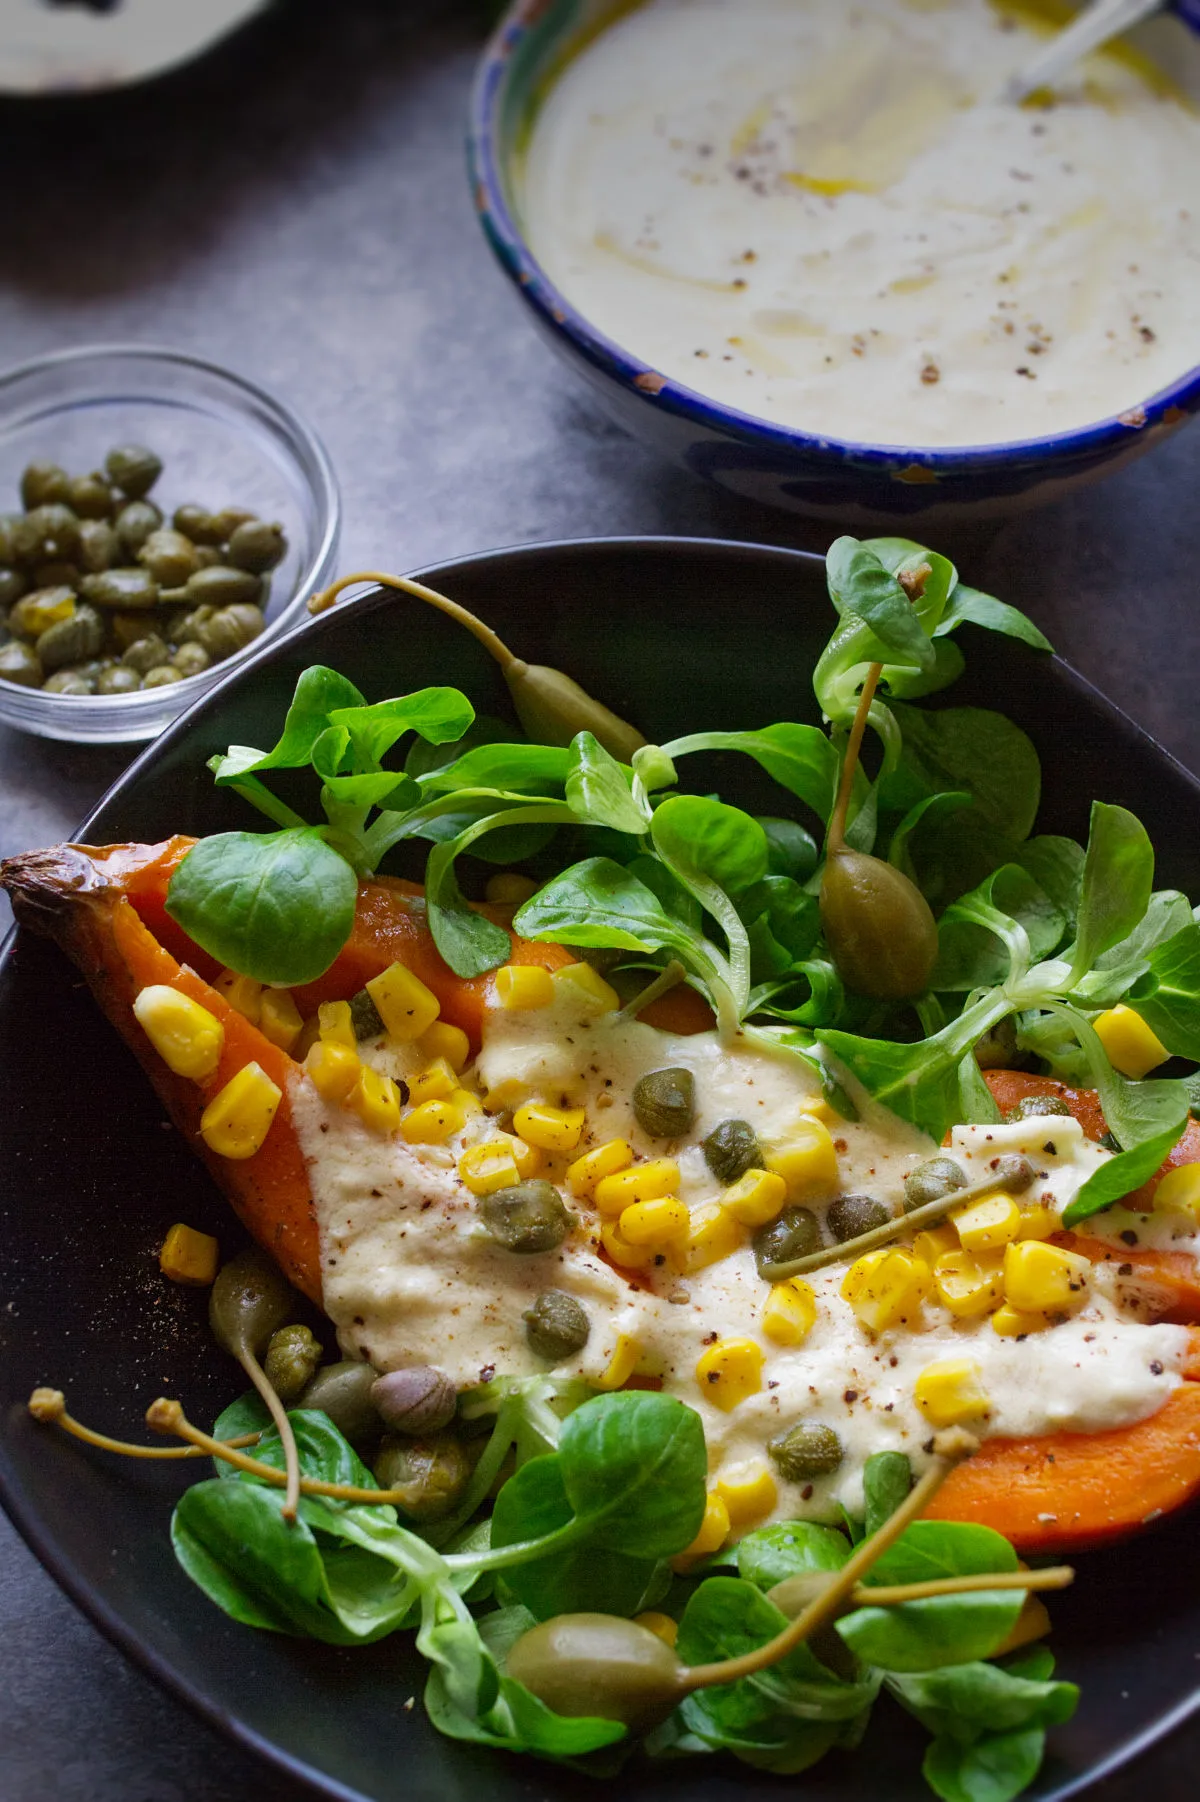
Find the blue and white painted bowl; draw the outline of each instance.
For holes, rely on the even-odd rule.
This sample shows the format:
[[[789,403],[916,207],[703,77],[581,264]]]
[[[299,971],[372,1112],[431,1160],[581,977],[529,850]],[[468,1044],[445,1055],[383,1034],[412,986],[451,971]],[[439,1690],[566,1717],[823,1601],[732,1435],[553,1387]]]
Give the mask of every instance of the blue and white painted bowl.
[[[528,248],[514,198],[513,167],[542,91],[571,55],[616,9],[615,0],[520,0],[508,10],[482,58],[470,103],[469,162],[477,210],[489,244],[555,349],[587,377],[602,403],[621,425],[694,473],[752,499],[849,524],[907,520],[923,526],[999,515],[1046,503],[1124,466],[1180,427],[1200,406],[1200,367],[1191,369],[1133,409],[1082,428],[1036,438],[931,449],[890,446],[818,436],[780,426],[718,403],[657,372],[599,331],[558,292]],[[1200,0],[1175,0],[1174,13],[1200,34]]]

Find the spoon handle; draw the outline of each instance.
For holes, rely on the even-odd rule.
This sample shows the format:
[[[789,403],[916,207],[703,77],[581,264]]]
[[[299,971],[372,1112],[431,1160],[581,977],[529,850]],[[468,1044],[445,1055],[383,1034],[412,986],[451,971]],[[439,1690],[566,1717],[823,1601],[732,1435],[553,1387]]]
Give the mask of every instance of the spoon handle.
[[[1056,35],[1043,51],[1011,78],[1004,91],[1004,98],[1015,105],[1039,87],[1052,86],[1075,62],[1162,9],[1165,0],[1092,0],[1066,28]]]

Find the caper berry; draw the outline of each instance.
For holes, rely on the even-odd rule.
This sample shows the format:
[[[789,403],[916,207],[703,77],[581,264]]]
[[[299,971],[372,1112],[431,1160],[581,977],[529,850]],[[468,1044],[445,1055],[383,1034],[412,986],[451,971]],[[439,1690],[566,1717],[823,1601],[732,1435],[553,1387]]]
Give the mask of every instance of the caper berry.
[[[69,480],[66,470],[49,461],[35,461],[27,465],[20,479],[20,493],[23,506],[27,509],[33,509],[49,503],[66,502]]]
[[[33,688],[42,687],[43,671],[39,660],[33,649],[19,640],[14,639],[0,646],[0,679],[18,685]]]
[[[393,1431],[414,1437],[439,1432],[449,1424],[456,1411],[457,1393],[454,1384],[443,1372],[432,1366],[414,1366],[386,1373],[377,1378],[371,1390],[372,1402],[385,1425]]]
[[[936,961],[938,946],[936,925],[928,905],[918,889],[901,871],[880,859],[842,848],[828,858],[822,882],[820,901],[822,925],[831,957],[848,988],[875,999],[900,1000],[919,994],[927,986]]]
[[[702,1143],[702,1149],[709,1169],[719,1182],[727,1186],[733,1184],[751,1168],[762,1168],[763,1153],[757,1137],[749,1123],[740,1119],[728,1119],[718,1124]]]
[[[195,504],[184,504],[177,508],[172,517],[172,524],[175,530],[186,536],[196,545],[215,546],[221,544],[221,538],[210,510]]]
[[[157,633],[150,633],[131,644],[123,653],[122,662],[142,675],[166,661],[169,655],[167,645]]]
[[[229,564],[256,574],[262,574],[276,567],[286,554],[287,544],[280,524],[254,519],[239,524],[230,536],[227,549]]]
[[[112,567],[117,563],[120,553],[120,542],[114,527],[105,519],[85,519],[80,526],[78,548],[76,554],[80,570],[84,574],[100,573]]]
[[[576,1299],[563,1291],[553,1289],[542,1292],[523,1316],[528,1343],[536,1355],[557,1364],[581,1351],[588,1341],[590,1330],[587,1313]]]
[[[920,1163],[904,1177],[904,1206],[909,1209],[940,1200],[968,1184],[967,1175],[955,1160],[945,1157],[936,1157]]]
[[[185,680],[210,668],[211,660],[207,652],[198,644],[190,642],[179,646],[169,660]]]
[[[162,462],[156,454],[145,447],[136,445],[123,445],[111,449],[105,458],[105,470],[111,483],[132,500],[139,500],[148,493],[162,472]]]
[[[141,686],[141,679],[136,672],[121,664],[115,664],[100,673],[96,683],[96,693],[106,695],[117,695],[137,692]]]
[[[383,1426],[371,1398],[371,1392],[377,1373],[370,1364],[359,1361],[343,1360],[319,1369],[299,1398],[300,1407],[324,1412],[347,1440],[354,1444],[378,1438]]]
[[[1021,1059],[1018,1043],[1015,1019],[1008,1014],[977,1041],[974,1047],[975,1060],[981,1069],[1017,1067]]]
[[[837,1471],[843,1459],[843,1446],[836,1432],[826,1425],[800,1424],[768,1442],[767,1451],[784,1480],[798,1484]]]
[[[19,636],[29,639],[38,639],[49,628],[69,619],[77,609],[75,595],[68,587],[60,586],[35,589],[16,602],[9,612],[7,623],[9,630]]]
[[[80,675],[78,671],[73,669],[60,669],[48,676],[43,685],[43,692],[65,695],[89,695],[95,692],[95,681]]]
[[[776,1219],[759,1229],[754,1235],[752,1243],[759,1274],[765,1277],[768,1268],[811,1255],[822,1248],[822,1235],[816,1215],[809,1208],[796,1204],[785,1207]]]
[[[236,1255],[221,1268],[209,1294],[209,1325],[219,1346],[239,1359],[247,1351],[257,1358],[266,1348],[273,1334],[288,1321],[294,1298],[291,1289],[273,1261],[255,1247]]]
[[[695,1085],[693,1073],[685,1067],[669,1067],[645,1074],[634,1086],[632,1100],[635,1116],[639,1125],[649,1137],[680,1138],[689,1131],[695,1117]]]
[[[105,520],[111,515],[114,503],[111,487],[99,472],[92,473],[71,478],[64,499],[80,519]]]
[[[28,579],[22,572],[10,567],[0,567],[0,610],[10,607],[25,593],[28,587]]]
[[[270,1338],[264,1360],[264,1370],[268,1380],[285,1404],[297,1401],[320,1363],[322,1348],[307,1325],[293,1324],[278,1329]]]
[[[535,1178],[494,1192],[478,1199],[476,1209],[492,1237],[507,1249],[523,1256],[554,1250],[564,1242],[575,1223],[575,1217],[566,1206],[557,1188],[547,1180]]]
[[[79,591],[83,598],[95,605],[115,609],[141,609],[156,606],[159,595],[158,586],[146,571],[137,567],[119,567],[83,577]]]
[[[197,569],[187,580],[186,587],[189,600],[194,606],[210,605],[216,608],[225,608],[236,603],[251,603],[259,596],[261,585],[258,576],[246,571],[219,564],[211,567]]]
[[[826,1218],[830,1231],[839,1243],[844,1243],[886,1223],[891,1217],[887,1208],[876,1199],[867,1195],[839,1196],[828,1208]]]
[[[1024,1095],[1015,1105],[1003,1113],[1003,1124],[1015,1124],[1030,1120],[1049,1116],[1060,1117],[1069,1117],[1071,1111],[1064,1099],[1052,1093]]]
[[[556,1616],[528,1630],[510,1648],[506,1672],[554,1712],[565,1717],[595,1717],[623,1722],[634,1733],[644,1733],[667,1719],[685,1693],[684,1671],[674,1649],[638,1621],[596,1613],[574,1613]]]
[[[389,1439],[382,1445],[373,1465],[374,1475],[383,1488],[399,1492],[397,1504],[413,1521],[430,1522],[446,1517],[463,1494],[472,1472],[471,1459],[457,1439],[444,1433],[419,1439]]]
[[[60,503],[47,503],[38,506],[25,515],[16,528],[14,535],[17,561],[28,568],[50,561],[73,561],[79,546],[80,523],[72,510]]]
[[[150,533],[137,553],[137,560],[146,569],[161,588],[171,589],[185,585],[189,578],[199,567],[196,547],[185,535],[172,529],[160,527]]]
[[[154,503],[141,499],[131,501],[118,511],[114,523],[121,542],[129,556],[136,556],[149,538],[162,525],[162,513]]]
[[[44,670],[55,671],[85,662],[99,653],[104,643],[105,631],[103,619],[95,609],[85,603],[75,604],[69,616],[48,628],[37,640],[37,652]]]
[[[145,672],[141,679],[140,686],[143,691],[172,685],[183,679],[178,669],[171,663],[161,663]]]
[[[381,1036],[387,1030],[369,991],[365,988],[354,995],[350,1001],[351,1023],[356,1040],[361,1042]]]

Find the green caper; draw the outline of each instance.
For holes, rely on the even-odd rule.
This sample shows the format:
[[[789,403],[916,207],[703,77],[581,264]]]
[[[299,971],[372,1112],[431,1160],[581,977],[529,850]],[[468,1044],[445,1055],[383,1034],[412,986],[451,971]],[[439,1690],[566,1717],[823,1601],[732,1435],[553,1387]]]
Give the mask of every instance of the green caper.
[[[120,542],[114,528],[107,520],[88,519],[81,522],[77,555],[79,567],[83,574],[96,574],[111,568],[117,563],[120,553]]]
[[[185,679],[201,673],[210,667],[211,660],[207,652],[198,644],[190,642],[179,645],[171,656],[170,661],[179,672],[181,677]]]
[[[785,1207],[775,1220],[760,1228],[754,1235],[752,1243],[759,1274],[764,1275],[767,1268],[809,1256],[822,1248],[822,1235],[816,1215],[809,1208],[796,1204]]]
[[[383,1488],[400,1492],[397,1504],[406,1515],[419,1522],[433,1522],[448,1515],[464,1492],[473,1468],[472,1461],[458,1440],[447,1434],[436,1434],[417,1439],[386,1439],[373,1464],[374,1475]]]
[[[993,1186],[1015,1194],[1024,1193],[1037,1179],[1037,1172],[1031,1161],[1022,1154],[1007,1153],[990,1160],[987,1167],[987,1180]]]
[[[214,662],[219,662],[245,648],[264,630],[265,620],[260,609],[248,603],[223,606],[197,628],[196,638]]]
[[[17,560],[17,543],[18,531],[23,519],[23,514],[15,512],[0,513],[0,566],[13,567]]]
[[[198,569],[206,569],[224,564],[224,559],[219,547],[211,545],[198,544],[196,548],[197,562]]]
[[[79,546],[80,523],[72,510],[60,503],[47,503],[30,510],[19,523],[14,534],[17,561],[28,568],[50,561],[73,561]]]
[[[222,542],[212,514],[209,510],[196,504],[184,504],[177,508],[172,517],[172,524],[175,530],[186,536],[196,545],[216,546]]]
[[[153,632],[133,642],[124,652],[121,661],[129,667],[142,674],[166,662],[169,654],[167,645],[158,634]]]
[[[199,569],[196,547],[184,534],[169,528],[160,527],[149,534],[137,554],[137,560],[150,574],[160,587],[168,590],[185,585],[189,577]]]
[[[158,622],[149,620],[145,611],[122,612],[117,611],[106,614],[111,639],[116,651],[122,652],[139,639],[147,636],[150,631],[159,629]],[[176,636],[170,629],[165,619],[161,624],[160,635],[171,643]]]
[[[162,514],[156,505],[150,501],[138,499],[130,501],[117,513],[114,523],[121,542],[130,557],[136,556],[149,538],[162,525]]]
[[[301,1324],[291,1324],[277,1329],[269,1339],[264,1360],[264,1370],[268,1380],[284,1404],[296,1401],[312,1378],[322,1356],[322,1348],[308,1327]]]
[[[1016,1023],[1013,1016],[1007,1015],[977,1041],[973,1049],[976,1062],[981,1069],[1002,1068],[1017,1068],[1022,1058],[1018,1045]]]
[[[72,589],[61,586],[35,589],[24,596],[10,610],[7,622],[10,631],[23,638],[37,640],[49,628],[67,620],[75,613],[77,603]]]
[[[663,1138],[679,1139],[690,1130],[695,1116],[695,1085],[693,1073],[685,1067],[669,1067],[645,1074],[633,1087],[632,1104],[638,1124],[648,1136]]]
[[[113,511],[114,499],[110,485],[98,471],[71,478],[65,497],[66,502],[80,519],[107,520]]]
[[[1052,1093],[1024,1095],[1015,1105],[1003,1113],[1003,1124],[1015,1124],[1034,1119],[1050,1116],[1069,1117],[1071,1111],[1067,1103],[1060,1097]]]
[[[70,616],[49,627],[37,640],[37,653],[45,671],[55,671],[83,663],[100,652],[104,643],[105,629],[102,617],[85,602],[75,606]]]
[[[79,591],[83,598],[98,606],[115,609],[141,609],[156,606],[159,595],[158,586],[144,569],[134,567],[120,567],[86,576],[81,581]]]
[[[20,493],[23,506],[27,509],[33,509],[49,503],[66,502],[69,483],[67,472],[56,464],[45,460],[31,462],[23,471],[20,482]]]
[[[141,686],[141,679],[136,672],[120,664],[115,664],[99,673],[96,683],[96,693],[103,695],[121,695],[137,692]]]
[[[0,567],[0,610],[10,607],[25,593],[29,585],[28,578],[21,572],[11,567]]]
[[[763,1153],[756,1135],[748,1122],[732,1118],[721,1122],[702,1142],[702,1149],[709,1169],[719,1182],[727,1186],[736,1182],[749,1169],[762,1167]]]
[[[350,1000],[351,1022],[356,1040],[360,1042],[379,1037],[386,1032],[385,1025],[368,990],[364,987]]]
[[[551,1289],[542,1292],[523,1316],[527,1341],[536,1355],[553,1363],[561,1362],[581,1351],[588,1341],[590,1330],[587,1314],[577,1299],[562,1291]]]
[[[908,1210],[941,1199],[968,1185],[967,1175],[955,1160],[944,1157],[935,1157],[918,1165],[904,1177],[904,1205]]]
[[[265,1351],[272,1335],[288,1321],[294,1299],[293,1293],[277,1266],[260,1249],[252,1248],[240,1253],[221,1267],[209,1293],[209,1323],[218,1346],[238,1359],[246,1352],[257,1358]]]
[[[239,524],[230,536],[228,546],[228,562],[234,566],[259,575],[276,567],[282,560],[288,548],[281,525],[252,518]]]
[[[216,608],[224,608],[237,603],[251,603],[259,596],[261,585],[258,577],[246,571],[219,564],[208,568],[200,568],[189,577],[186,586],[189,601],[195,606],[210,605]]]
[[[555,1250],[565,1240],[575,1223],[575,1217],[567,1208],[557,1188],[547,1180],[535,1178],[491,1193],[478,1199],[476,1209],[492,1237],[509,1250],[524,1256]]]
[[[112,448],[105,458],[105,470],[110,481],[132,500],[142,499],[154,485],[162,471],[163,466],[159,457],[147,448],[137,445],[125,445]]]
[[[43,670],[35,651],[19,640],[14,639],[0,646],[0,680],[31,688],[41,688],[43,681]]]
[[[757,816],[768,840],[768,873],[789,876],[799,882],[805,881],[816,869],[819,859],[819,853],[815,840],[798,822],[785,818]]]
[[[95,682],[80,675],[76,670],[64,668],[56,671],[47,678],[43,685],[43,692],[64,695],[89,695],[95,692]]]
[[[506,1673],[524,1686],[549,1708],[563,1717],[595,1717],[622,1722],[634,1733],[645,1733],[668,1718],[685,1694],[685,1671],[673,1648],[639,1622],[593,1612],[558,1615],[526,1631],[509,1650]]]
[[[370,1364],[361,1361],[343,1360],[320,1368],[304,1390],[297,1403],[300,1407],[324,1412],[344,1436],[353,1443],[376,1439],[382,1430],[382,1424],[371,1398],[371,1388],[378,1374]]]
[[[844,1243],[886,1223],[891,1217],[887,1208],[875,1198],[858,1194],[838,1197],[828,1208],[826,1218],[830,1231],[839,1243]]]
[[[140,684],[141,690],[148,690],[175,684],[183,679],[179,670],[170,663],[162,663],[152,667],[142,675]]]
[[[937,930],[931,911],[920,891],[900,870],[878,858],[841,848],[828,857],[822,882],[820,902],[822,924],[829,951],[841,977],[852,991],[877,999],[896,1000],[910,998],[926,989],[938,952]]]
[[[211,515],[213,527],[217,534],[216,543],[226,544],[240,525],[254,521],[257,516],[249,510],[228,505]]]
[[[65,586],[73,590],[77,590],[83,573],[77,564],[62,560],[52,560],[34,565],[31,573],[34,586],[40,588],[59,586]]]
[[[208,605],[203,605],[192,609],[182,616],[173,628],[173,637],[178,644],[185,644],[191,642],[198,642],[197,634],[201,626],[213,617],[216,609]]]
[[[800,1424],[768,1442],[767,1451],[784,1479],[790,1482],[806,1482],[837,1470],[843,1459],[843,1446],[836,1432],[828,1426]]]

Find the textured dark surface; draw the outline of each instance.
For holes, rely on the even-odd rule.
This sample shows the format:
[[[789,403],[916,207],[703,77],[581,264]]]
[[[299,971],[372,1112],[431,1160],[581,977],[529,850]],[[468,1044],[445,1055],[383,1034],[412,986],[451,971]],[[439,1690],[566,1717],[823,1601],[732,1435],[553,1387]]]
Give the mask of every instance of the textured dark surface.
[[[534,337],[477,236],[462,175],[460,116],[479,37],[478,12],[468,1],[296,0],[195,68],[140,92],[71,104],[0,104],[0,159],[22,176],[10,190],[0,248],[0,354],[6,362],[93,340],[165,341],[228,362],[276,388],[324,434],[347,492],[343,563],[405,567],[496,544],[602,532],[684,532],[823,546],[827,534],[721,496],[657,461],[608,426]],[[1031,608],[1058,648],[1194,770],[1200,767],[1194,511],[1200,476],[1200,432],[1191,430],[1098,490],[955,545],[967,577]],[[0,1521],[0,1795],[8,1802],[219,1802],[245,1794],[277,1802],[298,1792],[217,1738],[105,1645]],[[67,834],[124,765],[123,753],[50,745],[0,730],[0,855]],[[1094,1792],[1097,1802],[1130,1802],[1148,1792],[1173,1802],[1195,1795],[1200,1732],[1193,1728]]]

